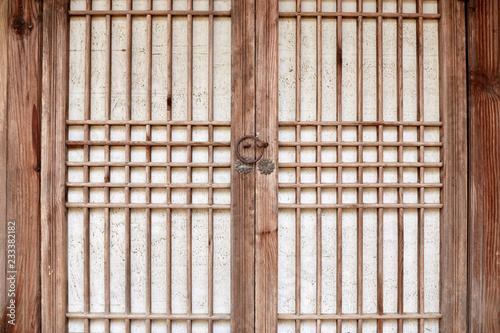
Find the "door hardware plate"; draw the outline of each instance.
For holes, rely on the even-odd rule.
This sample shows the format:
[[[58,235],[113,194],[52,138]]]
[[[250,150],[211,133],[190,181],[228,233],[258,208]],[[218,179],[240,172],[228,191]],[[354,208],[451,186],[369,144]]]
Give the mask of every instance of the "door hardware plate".
[[[237,160],[235,164],[235,167],[238,172],[244,174],[248,173],[253,169],[253,165],[240,161],[242,160]]]
[[[275,167],[275,166],[274,162],[268,159],[261,159],[263,160],[259,161],[258,166],[259,171],[263,174],[269,175],[270,174],[274,171]]]

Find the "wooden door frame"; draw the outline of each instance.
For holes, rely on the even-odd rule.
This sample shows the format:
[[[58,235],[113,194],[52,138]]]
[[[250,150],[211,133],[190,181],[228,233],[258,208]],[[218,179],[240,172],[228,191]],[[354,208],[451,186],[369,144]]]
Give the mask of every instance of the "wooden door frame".
[[[263,157],[273,162],[276,168],[271,174],[267,175],[255,170],[256,185],[255,189],[256,193],[255,216],[256,220],[255,241],[255,286],[256,290],[255,311],[255,331],[264,333],[276,331],[278,320],[277,316],[278,308],[278,169],[278,68],[279,61],[278,54],[278,0],[257,1],[256,1],[256,68],[255,74],[256,80],[256,131],[260,137],[269,144]]]
[[[469,291],[469,332],[500,332],[500,248],[500,98],[500,37],[498,33],[500,26],[500,6],[498,1],[470,0],[467,6],[468,51],[469,143]]]
[[[42,175],[41,182],[42,194],[40,199],[41,205],[41,251],[42,255],[41,266],[42,302],[42,331],[47,332],[67,332],[67,321],[66,317],[68,296],[67,287],[67,255],[66,190],[65,184],[66,178],[66,126],[65,121],[68,110],[69,46],[68,17],[69,0],[44,0],[43,7],[43,53],[42,66],[43,70],[42,85]]]
[[[467,195],[468,191],[467,174],[467,104],[466,55],[465,2],[452,0],[439,1],[441,17],[439,27],[440,75],[440,105],[443,124],[443,141],[442,158],[444,165],[442,172],[443,187],[442,192],[443,205],[441,223],[441,254],[440,263],[441,271],[440,286],[441,293],[440,308],[443,315],[440,326],[442,332],[467,332],[467,327]]]
[[[442,133],[443,148],[442,157],[444,164],[442,171],[443,186],[442,195],[443,203],[446,209],[442,209],[441,224],[441,278],[440,310],[443,315],[440,326],[443,332],[465,332],[467,328],[467,137],[467,106],[465,6],[463,2],[449,0],[439,2],[441,16],[439,24],[440,76],[440,107],[444,125]],[[255,287],[255,298],[243,298],[249,301],[247,308],[251,308],[254,301],[255,317],[255,328],[260,332],[275,331],[277,327],[277,195],[277,171],[274,177],[266,178],[256,173],[255,216],[255,253],[247,252],[247,263],[255,255],[254,271]],[[270,143],[269,157],[273,156],[277,163],[277,129],[273,127],[272,120],[277,121],[277,76],[278,56],[277,1],[257,2],[255,6],[256,34],[254,38],[248,38],[244,42],[250,42],[255,39],[256,46],[255,79],[256,91],[255,95],[256,129],[264,139]],[[235,316],[234,321],[239,321],[239,316]],[[236,264],[241,265],[241,261],[236,260]],[[276,270],[269,275],[269,270]],[[242,41],[236,37],[236,42]]]
[[[232,166],[231,171],[231,326],[232,332],[255,332],[255,260],[254,247],[255,217],[254,209],[255,201],[255,178],[253,172],[245,174],[237,172]],[[235,164],[234,144],[242,136],[255,133],[255,45],[255,4],[255,0],[232,0],[232,15],[231,19],[232,43],[231,67],[232,97],[231,124],[231,165]]]
[[[41,4],[30,0],[0,1],[0,250],[0,332],[40,332],[40,187],[40,139],[41,75],[42,29]]]
[[[68,106],[67,92],[68,84],[68,0],[44,0],[43,7],[42,146],[41,205],[41,324],[44,331],[57,332],[67,331],[67,279],[65,185],[66,172],[65,119]],[[439,29],[441,80],[440,100],[444,123],[443,136],[443,203],[447,209],[443,209],[441,223],[442,236],[441,251],[441,310],[444,315],[441,321],[441,331],[462,332],[467,330],[467,130],[465,34],[465,5],[463,1],[448,0],[440,2],[442,16]],[[272,332],[276,327],[276,299],[262,303],[264,297],[276,297],[277,277],[260,269],[276,267],[277,250],[276,231],[277,207],[272,205],[265,207],[259,203],[268,202],[265,196],[273,185],[274,179],[270,182],[262,176],[243,176],[232,171],[232,202],[242,199],[245,204],[232,209],[232,329],[236,332],[255,332],[255,320]],[[233,116],[232,141],[249,132],[255,131],[257,125],[270,123],[266,120],[276,116],[277,89],[271,92],[265,88],[276,83],[277,77],[267,75],[279,59],[268,56],[270,51],[277,52],[277,29],[275,13],[276,0],[268,3],[251,0],[233,0],[232,111]],[[276,130],[262,125],[262,136],[271,143],[268,154],[276,156]],[[257,190],[253,192],[250,188],[256,185]],[[271,217],[267,221],[261,217]]]

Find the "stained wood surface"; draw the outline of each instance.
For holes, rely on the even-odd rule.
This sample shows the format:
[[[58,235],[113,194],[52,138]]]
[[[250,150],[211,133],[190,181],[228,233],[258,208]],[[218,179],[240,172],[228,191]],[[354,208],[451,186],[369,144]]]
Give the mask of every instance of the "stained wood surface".
[[[443,141],[442,158],[444,165],[442,174],[443,180],[442,200],[445,208],[441,212],[441,259],[440,263],[441,273],[441,311],[443,315],[440,325],[443,332],[467,332],[467,176],[467,107],[466,103],[467,89],[466,81],[465,34],[465,2],[449,0],[440,2],[441,21],[439,26],[440,60],[440,106],[444,124],[442,131]]]
[[[256,199],[255,210],[256,221],[255,246],[255,332],[277,332],[278,282],[278,168],[268,175],[258,172],[258,161],[254,167]],[[256,87],[256,133],[260,139],[269,144],[264,153],[263,159],[270,159],[276,167],[278,163],[278,130],[277,126],[278,116],[278,1],[256,1],[256,68],[255,73]]]
[[[66,294],[66,258],[64,202],[65,118],[67,86],[66,54],[67,50],[67,15],[65,1],[44,0],[44,24],[43,77],[42,81],[40,2],[22,0],[0,2],[0,162],[0,227],[4,236],[7,220],[16,220],[18,270],[24,273],[18,276],[15,327],[5,326],[6,318],[4,310],[0,319],[0,330],[23,332],[38,332],[42,322],[46,332],[65,332]],[[500,298],[498,253],[499,249],[499,187],[499,118],[498,3],[494,1],[476,0],[469,9],[470,119],[470,180],[471,201],[470,206],[470,329],[475,332],[500,330],[499,311]],[[467,164],[465,96],[465,9],[462,1],[442,1],[441,56],[442,80],[441,105],[444,115],[444,197],[442,257],[442,329],[451,332],[467,331],[466,204],[467,183],[463,176]],[[254,226],[255,174],[241,175],[232,170],[232,329],[236,332],[254,332]],[[232,143],[241,136],[255,132],[255,84],[254,80],[255,4],[254,0],[233,0],[233,76],[232,80],[233,102]],[[21,3],[25,29],[13,29],[14,18],[20,14]],[[5,309],[5,278],[0,281],[0,308]],[[271,273],[262,288],[272,290],[274,281]],[[272,230],[272,220],[256,227],[266,232]],[[42,257],[38,251],[40,244],[40,197],[42,202],[41,219]],[[43,287],[42,310],[40,315],[40,273]],[[271,246],[258,255],[272,254],[273,243],[265,241]],[[0,257],[0,269],[5,273],[5,256]],[[39,111],[44,111],[41,137]],[[40,158],[44,161],[41,180],[39,174]],[[0,247],[5,248],[5,237],[0,238]],[[257,212],[267,217],[268,211]],[[101,16],[115,12],[99,12]],[[229,14],[212,12],[214,16]],[[41,103],[42,84],[44,99]],[[26,28],[30,21],[34,27]],[[44,191],[40,193],[40,180]]]
[[[477,0],[469,4],[468,12],[469,72],[469,153],[470,224],[469,265],[470,289],[469,308],[470,332],[500,332],[500,326],[500,133],[500,37],[498,33],[500,26],[500,6],[498,1]]]
[[[67,12],[68,1],[46,0],[43,4],[43,20],[42,95],[42,119],[41,154],[42,158],[41,177],[41,194],[40,198],[41,210],[41,268],[42,298],[41,321],[44,332],[66,332],[67,290],[67,264],[65,189],[65,163],[66,158],[65,137],[65,122],[67,107],[67,82],[68,78],[67,61],[67,28]]]
[[[255,170],[246,174],[241,174],[231,167],[231,272],[231,332],[255,332],[255,293],[254,235],[255,231]],[[236,161],[235,149],[234,145],[242,135],[254,134],[255,126],[255,0],[232,0],[232,66],[232,75],[231,137],[233,145],[231,150],[232,167]]]
[[[0,113],[0,194],[0,236],[0,247],[1,251],[0,262],[0,291],[0,310],[1,308],[0,326],[4,326],[4,313],[6,305],[6,282],[4,276],[6,269],[6,257],[4,254],[6,247],[6,241],[5,232],[7,224],[7,217],[6,213],[7,199],[6,183],[7,171],[6,165],[7,157],[7,105],[7,100],[8,56],[9,44],[8,40],[9,4],[7,0],[0,2],[0,78]]]
[[[0,5],[0,68],[1,73],[0,94],[1,141],[0,156],[2,157],[0,179],[2,186],[0,229],[2,237],[1,282],[2,298],[1,305],[0,332],[40,332],[40,213],[39,199],[40,191],[40,132],[41,80],[41,4],[33,1],[3,1]],[[6,266],[6,235],[8,221],[15,221],[15,267]],[[15,296],[10,297],[4,293],[10,291],[6,278],[11,276],[10,271],[16,271]],[[8,323],[10,310],[5,306],[15,299],[15,326]]]

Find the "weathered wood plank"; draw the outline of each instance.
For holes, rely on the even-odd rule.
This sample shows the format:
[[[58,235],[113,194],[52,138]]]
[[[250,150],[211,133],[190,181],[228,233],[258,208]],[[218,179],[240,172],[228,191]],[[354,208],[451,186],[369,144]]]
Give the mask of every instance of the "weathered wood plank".
[[[465,29],[465,2],[448,0],[440,2],[440,11],[442,15],[439,27],[440,59],[440,106],[442,118],[444,125],[442,131],[443,142],[442,157],[444,164],[442,177],[444,182],[442,194],[444,209],[442,209],[441,230],[441,309],[443,316],[440,329],[444,332],[467,332],[467,176],[467,107],[466,102],[467,88],[466,84]]]
[[[255,310],[256,332],[277,332],[277,314],[278,256],[278,173],[277,168],[269,175],[258,172],[258,161],[254,168],[256,183],[255,213],[256,219],[255,244],[255,274],[256,302]],[[278,160],[278,23],[278,0],[271,1],[256,1],[256,70],[255,74],[256,86],[256,131],[260,139],[268,143],[262,158],[272,160],[276,167]]]
[[[498,1],[477,0],[470,5],[468,10],[469,74],[469,148],[470,153],[469,174],[470,208],[469,276],[470,280],[469,317],[469,332],[500,332],[500,165],[500,36],[497,32],[500,28],[500,6]]]
[[[4,266],[2,280],[15,275],[15,283],[8,285],[10,294],[11,285],[15,285],[15,295],[7,295],[7,301],[10,306],[15,301],[15,321],[12,322],[11,310],[3,308],[0,329],[4,332],[40,332],[40,223],[40,141],[41,71],[41,35],[42,30],[41,4],[33,1],[9,1],[8,16],[2,15],[8,21],[2,39],[8,34],[7,65],[6,85],[7,93],[5,103],[7,125],[4,134],[7,138],[4,144],[6,157],[3,163],[5,179],[5,221],[15,221],[15,265]],[[2,235],[5,235],[6,229],[2,229]],[[3,4],[2,13],[7,8]],[[2,256],[7,255],[2,250]]]
[[[0,79],[0,231],[0,247],[1,251],[0,262],[0,291],[0,323],[4,323],[5,310],[7,298],[6,287],[6,280],[3,275],[6,270],[6,255],[3,254],[6,249],[6,240],[5,233],[7,225],[7,218],[6,213],[7,199],[6,185],[7,169],[4,161],[7,161],[7,116],[8,80],[8,60],[9,40],[8,36],[9,8],[9,1],[2,1],[0,4],[0,77],[3,79]]]
[[[45,332],[63,332],[67,330],[66,324],[67,300],[67,263],[65,191],[66,170],[65,123],[67,108],[67,101],[68,67],[67,63],[68,47],[68,21],[67,17],[68,1],[64,0],[45,0],[43,6],[43,46],[42,69],[42,139],[41,156],[42,160],[41,175],[41,186],[43,190],[40,197],[41,211],[41,270],[42,292],[42,327]]]
[[[232,95],[231,126],[232,150],[231,159],[231,232],[232,236],[231,265],[231,332],[254,332],[255,281],[254,256],[254,246],[255,216],[254,212],[255,198],[255,171],[245,174],[238,173],[234,167],[236,156],[234,152],[236,143],[241,136],[255,133],[255,80],[254,76],[255,58],[255,0],[232,0]]]

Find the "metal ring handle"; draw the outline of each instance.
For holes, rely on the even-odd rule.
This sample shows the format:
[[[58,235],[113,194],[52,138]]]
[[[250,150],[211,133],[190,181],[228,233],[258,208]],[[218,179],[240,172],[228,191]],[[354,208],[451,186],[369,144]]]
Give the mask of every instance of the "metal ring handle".
[[[253,135],[246,135],[238,139],[236,146],[235,152],[238,158],[243,162],[250,164],[255,163],[261,159],[264,153],[264,148],[268,147],[268,143],[262,141],[257,137]],[[259,147],[261,150],[260,154],[257,158],[253,159],[246,158],[242,156],[239,152],[239,147],[241,142],[246,139],[253,139],[256,143],[256,147]]]

